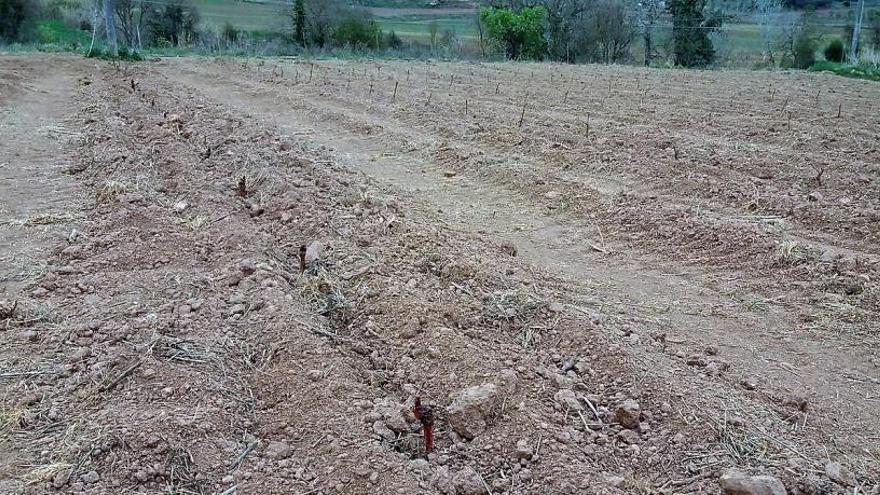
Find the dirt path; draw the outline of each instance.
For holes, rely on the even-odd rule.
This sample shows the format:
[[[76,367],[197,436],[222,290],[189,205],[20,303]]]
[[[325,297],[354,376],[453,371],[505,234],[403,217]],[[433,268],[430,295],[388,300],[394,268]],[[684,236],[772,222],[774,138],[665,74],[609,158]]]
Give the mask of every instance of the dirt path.
[[[64,171],[68,164],[62,151],[64,146],[77,133],[67,122],[75,108],[71,100],[77,88],[76,79],[82,72],[81,66],[62,59],[57,64],[43,63],[37,57],[0,57],[0,297],[13,299],[18,296],[24,282],[41,270],[48,252],[58,237],[69,233],[78,215],[79,193],[75,183]]]
[[[879,434],[876,409],[877,368],[875,358],[876,340],[865,346],[848,336],[816,332],[806,334],[800,308],[772,304],[774,295],[751,292],[740,284],[745,273],[704,271],[690,264],[685,266],[658,259],[649,252],[634,250],[621,243],[606,243],[591,221],[564,214],[553,214],[520,191],[481,175],[463,174],[444,179],[445,166],[434,161],[424,145],[444,139],[385,115],[377,116],[358,108],[349,111],[338,104],[333,94],[274,85],[252,77],[206,65],[170,63],[166,75],[197,89],[216,101],[264,121],[294,136],[331,149],[340,162],[429,203],[436,209],[440,220],[470,234],[483,234],[509,240],[533,266],[559,274],[574,283],[582,300],[605,319],[621,313],[638,313],[656,331],[665,331],[681,354],[707,346],[717,346],[732,366],[730,381],[735,385],[743,378],[759,377],[763,391],[779,396],[805,394],[826,426],[839,422],[840,430],[827,433],[850,446],[842,449],[853,452]],[[591,194],[609,194],[611,188],[596,185]],[[802,296],[795,296],[797,304],[810,305]]]

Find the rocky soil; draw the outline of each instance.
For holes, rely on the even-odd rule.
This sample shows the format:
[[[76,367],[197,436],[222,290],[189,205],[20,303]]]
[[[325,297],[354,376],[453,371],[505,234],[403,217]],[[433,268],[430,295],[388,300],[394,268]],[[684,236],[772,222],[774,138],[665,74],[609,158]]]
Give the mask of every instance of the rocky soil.
[[[0,300],[0,493],[288,493],[311,494],[356,493],[446,494],[653,493],[771,494],[880,493],[880,459],[870,413],[762,376],[715,342],[679,340],[662,313],[639,306],[639,294],[608,300],[590,277],[580,277],[537,263],[527,242],[460,225],[446,210],[411,188],[396,186],[351,165],[359,157],[265,119],[255,99],[252,113],[216,94],[227,84],[251,90],[271,88],[270,100],[299,91],[299,105],[335,105],[360,108],[332,94],[362,68],[329,65],[306,86],[305,73],[236,61],[187,60],[122,66],[54,57],[0,58],[0,82],[28,93],[27,78],[9,76],[12,67],[59,63],[59,71],[77,71],[69,127],[76,131],[63,150],[65,172],[85,193],[70,206],[77,226],[47,240],[52,252],[21,289],[9,287]],[[829,266],[778,260],[773,237],[728,230],[730,223],[686,219],[698,210],[662,204],[663,194],[617,195],[614,204],[588,192],[564,213],[580,220],[588,216],[608,234],[592,251],[637,249],[643,254],[688,247],[686,261],[667,251],[655,259],[659,267],[705,265],[719,271],[755,258],[736,285],[790,298],[793,315],[807,317],[801,284],[838,284],[854,318],[816,332],[848,329],[847,338],[872,348],[877,301],[875,224],[856,217],[850,229],[808,207],[801,228],[810,235],[828,234],[858,255]],[[514,131],[506,127],[460,138],[452,130],[444,146],[427,150],[448,181],[471,173],[476,154],[461,154],[471,140],[510,147]],[[520,176],[491,167],[474,175],[492,175],[512,191],[511,206],[523,197],[552,202],[577,194],[575,185],[538,183],[527,158]],[[433,412],[434,451],[428,452],[414,406],[417,398]],[[874,190],[846,193],[863,208],[875,208],[876,158],[862,168]],[[852,391],[876,402],[877,366]],[[698,186],[675,193],[724,203],[739,194],[718,195]],[[865,124],[843,139],[847,147],[874,134]],[[723,113],[705,127],[707,134],[727,135]],[[423,67],[397,63],[388,70],[414,78]],[[788,206],[774,199],[759,213],[782,214]],[[552,109],[555,126],[582,117]],[[390,107],[369,118],[397,112],[404,124],[417,116]],[[633,167],[626,177],[653,182],[648,171]],[[205,77],[219,68],[229,78],[252,78],[250,83]],[[523,71],[516,65],[478,68],[494,72]],[[198,77],[220,89],[209,91],[188,82]],[[14,111],[22,98],[14,93],[2,103]],[[733,254],[714,259],[709,253],[720,246]],[[523,139],[549,139],[549,129]],[[834,194],[850,189],[835,182]],[[344,127],[363,126],[353,117]]]

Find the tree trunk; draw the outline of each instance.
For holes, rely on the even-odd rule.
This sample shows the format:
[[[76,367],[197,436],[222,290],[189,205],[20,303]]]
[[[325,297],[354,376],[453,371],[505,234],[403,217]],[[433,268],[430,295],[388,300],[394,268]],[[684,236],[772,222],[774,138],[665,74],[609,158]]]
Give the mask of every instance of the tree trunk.
[[[648,25],[645,29],[644,40],[645,44],[645,48],[644,65],[649,68],[651,62],[652,56],[652,26]]]
[[[856,13],[851,44],[850,47],[850,63],[856,64],[858,60],[858,56],[860,39],[860,35],[864,11],[864,0],[859,0]]]
[[[114,0],[103,0],[104,4],[104,13],[107,37],[107,41],[113,58],[118,57],[118,50],[117,35],[115,27],[114,8]]]

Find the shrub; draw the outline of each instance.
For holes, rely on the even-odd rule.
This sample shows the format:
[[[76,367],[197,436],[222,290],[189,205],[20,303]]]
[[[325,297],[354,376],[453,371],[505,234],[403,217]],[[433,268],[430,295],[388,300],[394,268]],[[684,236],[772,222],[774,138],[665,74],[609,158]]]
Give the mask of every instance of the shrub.
[[[833,39],[827,46],[824,51],[824,55],[826,60],[833,62],[843,62],[845,57],[845,50],[843,42],[839,39]]]
[[[801,69],[809,69],[815,62],[816,42],[812,37],[805,33],[800,33],[796,39],[793,46],[794,67]]]
[[[338,46],[350,46],[356,48],[361,47],[378,48],[381,37],[381,31],[377,23],[372,20],[365,20],[357,18],[353,16],[349,16],[340,22],[333,28],[332,37],[333,42]]]
[[[390,48],[395,49],[400,49],[403,45],[403,41],[393,30],[388,33],[386,41],[386,45]]]
[[[239,38],[239,32],[232,23],[227,22],[224,26],[222,32],[222,39],[229,45],[235,44]]]
[[[507,58],[512,59],[526,58],[540,60],[546,52],[546,42],[544,38],[544,24],[546,16],[546,10],[541,5],[524,9],[517,13],[507,9],[490,7],[480,10],[480,22],[485,25],[489,39],[504,49]]]

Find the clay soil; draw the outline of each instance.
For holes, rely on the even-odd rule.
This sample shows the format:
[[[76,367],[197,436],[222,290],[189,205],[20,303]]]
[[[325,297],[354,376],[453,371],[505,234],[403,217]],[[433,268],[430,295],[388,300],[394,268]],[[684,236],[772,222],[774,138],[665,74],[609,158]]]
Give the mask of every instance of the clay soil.
[[[878,493],[880,489],[880,85],[808,73],[659,70],[624,67],[369,61],[166,59],[123,65],[59,56],[2,56],[0,68],[0,493],[361,494],[721,493],[719,478],[729,468],[780,479],[789,493]],[[435,451],[427,454],[413,406],[416,396],[434,409]]]

